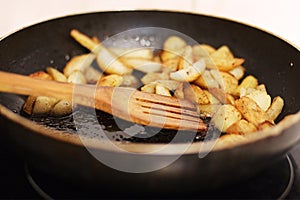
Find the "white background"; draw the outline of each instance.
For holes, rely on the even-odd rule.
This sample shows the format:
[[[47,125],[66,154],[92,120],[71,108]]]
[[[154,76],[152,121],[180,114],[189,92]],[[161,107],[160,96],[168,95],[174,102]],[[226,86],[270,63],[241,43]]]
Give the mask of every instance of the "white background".
[[[72,14],[77,13],[107,10],[123,10],[146,9],[178,10],[195,12],[228,18],[243,22],[266,30],[289,41],[300,47],[300,27],[298,23],[300,16],[298,0],[0,0],[0,37],[8,34],[25,26],[49,19]]]

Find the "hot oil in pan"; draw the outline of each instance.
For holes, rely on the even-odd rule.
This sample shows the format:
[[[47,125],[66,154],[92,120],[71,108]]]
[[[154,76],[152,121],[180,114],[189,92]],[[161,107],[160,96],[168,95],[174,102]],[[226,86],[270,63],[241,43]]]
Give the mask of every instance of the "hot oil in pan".
[[[78,134],[93,138],[99,138],[101,132],[105,134],[107,138],[117,141],[139,143],[167,143],[172,142],[179,143],[190,142],[191,138],[194,142],[203,141],[206,135],[206,131],[198,132],[197,133],[186,131],[178,133],[178,130],[173,130],[161,129],[153,127],[149,127],[140,125],[136,125],[130,122],[121,119],[117,119],[118,122],[116,124],[115,117],[107,113],[101,111],[91,112],[91,108],[87,108],[80,106],[80,109],[76,110],[73,114],[64,117],[34,116],[25,116],[39,124],[58,130],[71,133]],[[183,140],[173,140],[176,134],[190,134]],[[210,118],[206,118],[208,119],[203,119],[205,123],[209,125]],[[74,114],[76,114],[76,125],[74,122]],[[78,130],[78,129],[85,130],[84,132]],[[210,127],[213,129],[215,127]]]

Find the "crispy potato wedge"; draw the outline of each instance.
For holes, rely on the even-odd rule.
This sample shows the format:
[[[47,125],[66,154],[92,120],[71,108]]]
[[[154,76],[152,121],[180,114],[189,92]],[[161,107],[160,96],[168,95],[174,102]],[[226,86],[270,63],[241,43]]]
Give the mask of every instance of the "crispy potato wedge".
[[[32,113],[34,115],[46,115],[50,113],[53,107],[58,101],[58,99],[44,96],[38,96],[35,101]]]
[[[75,56],[70,59],[65,66],[63,70],[63,74],[67,77],[74,71],[80,71],[84,73],[90,66],[95,59],[97,57],[93,54],[89,53],[90,54],[84,54]]]
[[[70,101],[64,100],[59,100],[53,107],[50,112],[50,115],[53,116],[59,117],[68,115],[68,114],[72,113],[72,103]]]
[[[248,97],[244,96],[236,100],[235,103],[236,108],[240,111],[245,119],[257,126],[261,123],[265,121],[270,121],[268,114],[261,109],[254,100],[253,100]]]
[[[234,134],[243,135],[249,133],[251,133],[257,131],[257,129],[255,125],[251,123],[244,119],[242,119],[238,121],[233,124],[229,127],[227,128],[226,133],[230,134]]]
[[[28,97],[25,102],[23,106],[23,111],[29,115],[32,115],[33,114],[33,110],[34,104],[37,98],[36,96],[28,96]]]
[[[177,56],[171,59],[164,60],[162,61],[164,66],[167,66],[164,68],[169,68],[171,72],[172,71],[177,71],[178,69],[179,64],[180,60],[180,58],[181,57]],[[166,54],[161,54],[164,55]]]
[[[96,59],[99,66],[104,72],[111,74],[120,74],[118,75],[130,74],[132,71],[132,69],[123,64],[116,55],[111,52],[100,43],[98,43],[92,40],[92,38],[91,38],[86,35],[85,35],[77,30],[73,29],[72,31],[71,29],[70,35],[83,46],[90,50],[91,51],[97,55]]]
[[[153,58],[153,50],[150,48],[136,48],[132,49],[124,48],[108,48],[109,52],[110,51],[119,57],[120,57],[123,59],[141,59],[152,60]]]
[[[146,73],[152,73],[161,71],[163,66],[162,63],[159,63],[151,60],[138,58],[125,58],[127,59],[121,58],[121,62],[125,64],[127,66],[136,70]]]
[[[263,122],[258,125],[257,128],[259,130],[264,130],[268,128],[270,128],[274,126],[274,123],[270,121],[267,121],[267,120]]]
[[[102,77],[101,78],[97,83],[97,86],[109,86],[116,87],[120,86],[123,82],[123,76],[122,76],[115,74],[112,74]]]
[[[215,80],[211,74],[210,70],[204,70],[203,72],[193,83],[201,87],[206,89],[213,88],[218,88],[219,86],[219,85],[218,81]]]
[[[284,106],[284,102],[283,98],[279,97],[281,96],[276,96],[273,100],[271,105],[268,109],[267,112],[268,117],[269,115],[269,119],[273,121],[276,120],[276,119],[281,112]]]
[[[229,71],[228,72],[232,75],[238,80],[242,79],[244,76],[245,72],[245,68],[242,66],[238,66],[234,68]]]
[[[23,106],[23,111],[28,114],[31,115],[33,114],[33,110],[34,108],[35,102],[37,98],[36,96],[28,96]],[[30,74],[29,77],[37,78],[47,80],[53,80],[53,77],[47,73],[43,71],[37,71],[37,72]]]
[[[251,88],[256,88],[258,85],[258,81],[254,76],[250,75],[248,75],[248,76],[244,78],[238,87],[237,87],[235,92],[234,93],[235,95],[240,96],[241,89],[244,88],[244,89]]]
[[[78,71],[73,71],[69,76],[67,80],[67,82],[77,84],[86,84],[87,82],[87,81],[83,73],[82,72],[77,70]]]
[[[205,90],[203,90],[207,97],[208,97],[210,105],[211,104],[220,104],[221,103],[210,91],[203,89]]]
[[[267,93],[267,90],[265,85],[263,84],[261,84],[259,85],[255,88],[261,92]]]
[[[98,49],[99,48],[99,44],[101,43],[97,42],[88,36],[75,29],[72,29],[70,32],[70,36],[72,37],[79,43],[84,47],[88,49],[92,52]]]
[[[199,87],[193,84],[189,85],[186,85],[183,90],[184,91],[184,95],[185,99],[187,99],[198,104],[210,104],[210,100],[205,91]]]
[[[229,71],[233,69],[238,66],[242,65],[244,63],[244,59],[242,58],[235,58],[229,49],[228,46],[222,46],[219,48],[214,52],[210,55],[212,60],[219,70],[224,71]]]
[[[37,71],[37,72],[30,74],[29,77],[42,79],[47,80],[53,80],[53,77],[47,73],[43,71]]]
[[[184,50],[185,46],[187,45],[185,41],[180,37],[176,36],[172,36],[168,37],[165,41],[163,45],[163,49],[171,52],[175,52],[181,54]]]
[[[179,70],[175,72],[170,73],[170,78],[177,81],[184,82],[192,82],[196,80],[201,74],[205,69],[206,65],[205,66],[205,61],[202,59],[192,65],[186,68]]]
[[[232,105],[228,104],[223,104],[212,117],[212,119],[211,119],[214,125],[222,132],[226,132],[229,127],[233,124],[240,120],[242,117],[241,113]]]
[[[144,92],[151,93],[155,94],[156,90],[156,84],[152,82],[147,84],[145,84],[142,88],[141,86],[141,91]]]
[[[52,76],[55,81],[63,82],[67,82],[67,79],[65,75],[56,69],[52,67],[47,67],[46,70],[48,73],[49,74]]]
[[[120,59],[104,47],[103,47],[98,51],[96,59],[99,66],[103,71],[109,74],[115,74],[122,75],[129,74],[131,73],[133,69],[127,66],[119,60]]]
[[[225,93],[232,94],[234,94],[235,93],[238,86],[238,80],[236,78],[229,74],[229,73],[216,70],[211,70],[212,77],[217,81],[221,89],[225,91]]]
[[[178,68],[179,70],[184,69],[190,66],[194,63],[193,60],[194,62],[193,55],[193,50],[191,46],[189,45],[188,44],[185,48],[183,53],[181,57],[180,58]]]
[[[198,45],[194,45],[192,48],[194,61],[198,61],[200,59],[206,57],[210,57],[208,56],[216,51],[216,49],[210,45],[206,44],[200,44]]]
[[[168,88],[160,84],[156,84],[155,89],[155,93],[161,95],[167,96],[171,96],[171,94]]]
[[[233,96],[227,93],[223,90],[219,88],[210,88],[209,91],[212,95],[218,99],[221,103],[225,104],[229,104],[234,105],[234,102],[235,100]]]
[[[252,88],[248,88],[246,91],[246,94],[244,95],[241,94],[241,96],[246,96],[255,101],[260,108],[264,111],[267,111],[271,104],[271,99],[270,95],[269,95],[264,91],[260,91]]]

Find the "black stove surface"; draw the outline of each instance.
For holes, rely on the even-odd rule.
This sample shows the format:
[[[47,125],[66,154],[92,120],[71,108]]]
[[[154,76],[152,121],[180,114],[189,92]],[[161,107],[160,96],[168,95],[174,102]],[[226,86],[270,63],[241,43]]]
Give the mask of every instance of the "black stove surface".
[[[131,195],[120,196],[114,192],[112,195],[111,191],[91,191],[83,189],[54,178],[40,172],[33,170],[22,161],[10,147],[5,140],[0,140],[0,158],[1,162],[0,169],[0,199],[72,199],[77,198],[81,199],[92,198],[119,198],[124,197],[131,198]],[[217,199],[300,199],[300,144],[299,144],[283,159],[273,165],[262,173],[244,183],[240,183],[218,191],[206,193],[202,192],[198,194],[190,194],[180,197],[166,197],[169,198]]]

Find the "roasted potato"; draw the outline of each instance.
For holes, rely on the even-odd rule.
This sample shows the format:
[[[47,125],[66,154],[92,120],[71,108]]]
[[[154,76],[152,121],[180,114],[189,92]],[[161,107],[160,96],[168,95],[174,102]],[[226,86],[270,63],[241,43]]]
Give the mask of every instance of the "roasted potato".
[[[225,133],[229,127],[238,121],[241,120],[242,116],[240,112],[232,105],[228,104],[225,104],[221,106],[220,107],[217,111],[212,117],[212,119],[211,119],[213,123],[220,131]]]

